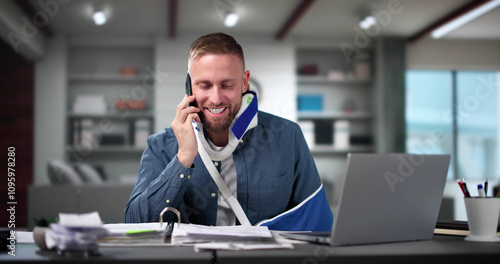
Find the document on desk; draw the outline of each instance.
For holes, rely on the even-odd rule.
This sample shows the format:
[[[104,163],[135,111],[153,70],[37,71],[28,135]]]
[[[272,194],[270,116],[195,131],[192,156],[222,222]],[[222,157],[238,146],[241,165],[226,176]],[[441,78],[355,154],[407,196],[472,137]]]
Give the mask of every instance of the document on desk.
[[[265,226],[209,226],[190,224],[182,224],[175,224],[172,234],[172,244],[182,245],[183,244],[194,244],[194,249],[196,252],[204,250],[246,250],[269,249],[293,249],[292,243],[279,243],[274,237],[269,229]]]
[[[107,224],[103,225],[103,228],[107,230],[108,236],[98,239],[99,246],[109,247],[124,246],[168,246],[172,244],[164,243],[163,234],[164,228],[161,228],[159,222],[154,222],[150,223],[129,223]]]
[[[267,249],[293,249],[292,243],[281,243],[276,240],[270,230],[264,226],[260,227],[250,226],[209,226],[181,223],[180,225],[176,223],[174,226],[171,238],[171,243],[165,243],[163,237],[165,227],[161,228],[158,222],[153,223],[148,223],[106,224],[102,227],[107,230],[108,235],[98,240],[100,246],[108,247],[125,246],[177,246],[182,245],[189,246],[194,245],[195,251],[210,250],[214,249],[225,250],[244,250]]]
[[[274,239],[272,234],[266,226],[208,226],[192,224],[187,224],[183,223],[179,224],[175,223],[172,234],[172,243],[174,244],[207,242],[220,241],[244,241],[267,240],[272,240]]]
[[[213,242],[209,243],[200,243],[194,245],[194,251],[199,252],[205,250],[252,250],[275,249],[292,249],[295,247],[290,243],[273,243],[253,242],[249,242],[245,243],[241,242],[240,243],[224,242]]]

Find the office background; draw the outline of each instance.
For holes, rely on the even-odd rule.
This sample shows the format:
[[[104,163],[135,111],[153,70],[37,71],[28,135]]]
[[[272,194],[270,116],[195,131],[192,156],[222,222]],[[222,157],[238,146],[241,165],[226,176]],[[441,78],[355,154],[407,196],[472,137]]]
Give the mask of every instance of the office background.
[[[447,211],[443,211],[443,218],[466,219],[456,178],[464,178],[472,183],[488,178],[492,187],[498,184],[498,90],[500,62],[500,33],[494,27],[500,23],[499,7],[438,39],[430,37],[430,30],[444,21],[488,1],[416,1],[264,0],[102,1],[9,1],[1,1],[2,57],[2,149],[16,146],[16,179],[17,219],[19,226],[30,226],[34,216],[55,211],[107,210],[112,206],[117,213],[107,220],[116,222],[134,183],[146,136],[168,127],[173,119],[176,106],[183,96],[188,47],[200,34],[221,31],[234,35],[243,47],[252,79],[251,87],[259,91],[259,109],[299,122],[309,142],[332,206],[336,205],[348,152],[370,152],[377,153],[406,152],[432,154],[448,153],[453,155],[445,194]],[[48,164],[52,160],[72,165],[85,163],[96,169],[103,183],[59,185],[49,177]],[[92,20],[92,13],[102,10],[108,16],[105,24],[97,27]],[[234,27],[223,26],[225,15],[233,11],[241,17]],[[358,24],[369,14],[374,14],[375,24],[365,31]],[[2,191],[8,188],[4,181]]]

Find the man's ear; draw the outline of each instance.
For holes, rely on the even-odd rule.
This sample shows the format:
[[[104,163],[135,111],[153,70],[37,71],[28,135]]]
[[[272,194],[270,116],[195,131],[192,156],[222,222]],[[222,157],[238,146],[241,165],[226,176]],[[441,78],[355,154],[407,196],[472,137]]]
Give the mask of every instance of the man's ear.
[[[243,77],[243,85],[242,94],[247,92],[248,90],[248,84],[250,75],[250,71],[248,70],[244,72]]]

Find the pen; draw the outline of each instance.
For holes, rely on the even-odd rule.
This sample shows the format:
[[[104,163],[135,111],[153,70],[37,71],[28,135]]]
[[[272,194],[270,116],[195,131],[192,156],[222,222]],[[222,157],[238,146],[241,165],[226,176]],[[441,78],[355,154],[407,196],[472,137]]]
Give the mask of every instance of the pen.
[[[465,180],[462,178],[462,186],[463,186],[466,197],[470,197],[470,194],[467,187]]]
[[[461,181],[459,180],[457,180],[459,186],[464,195],[464,197],[467,197],[466,193],[464,189]]]
[[[488,179],[486,179],[484,184],[484,188],[485,196],[487,196],[488,188]]]
[[[477,189],[478,187],[478,193],[479,197],[485,197],[485,192],[482,184],[478,184]]]

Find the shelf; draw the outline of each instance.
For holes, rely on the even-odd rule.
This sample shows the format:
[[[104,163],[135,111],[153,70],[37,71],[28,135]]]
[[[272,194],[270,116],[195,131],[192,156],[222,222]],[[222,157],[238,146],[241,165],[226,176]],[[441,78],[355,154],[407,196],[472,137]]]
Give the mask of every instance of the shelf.
[[[348,148],[337,148],[331,145],[316,145],[311,148],[311,153],[314,154],[346,154],[352,152],[372,152],[374,151],[374,147],[370,145],[361,145],[351,146]]]
[[[349,120],[360,119],[371,119],[373,115],[371,113],[367,112],[363,112],[359,111],[359,112],[348,113],[340,111],[336,112],[330,111],[299,111],[298,114],[298,119],[301,120],[316,120],[345,119]]]
[[[82,82],[91,81],[96,81],[119,82],[140,82],[146,79],[147,80],[151,79],[153,77],[150,75],[143,75],[129,76],[125,76],[118,74],[69,74],[68,79],[70,81],[78,81]]]
[[[123,111],[119,111],[111,113],[104,113],[100,114],[96,113],[68,113],[67,117],[72,118],[125,118],[153,118],[155,114],[151,111],[145,111],[129,110],[125,110]]]
[[[299,84],[352,84],[367,85],[371,83],[371,80],[367,79],[363,80],[357,79],[332,79],[325,76],[299,76],[298,75],[297,80]]]

